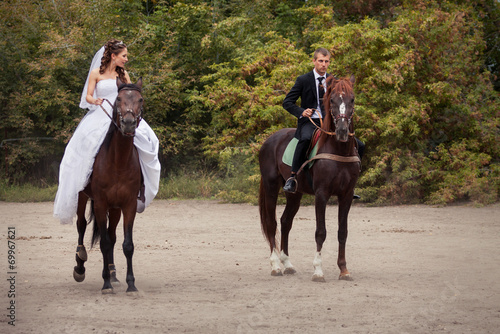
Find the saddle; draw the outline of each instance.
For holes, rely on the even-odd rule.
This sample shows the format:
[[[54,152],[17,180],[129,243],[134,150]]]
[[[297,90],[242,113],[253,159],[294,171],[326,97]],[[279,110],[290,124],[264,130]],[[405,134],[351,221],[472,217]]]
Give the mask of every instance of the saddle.
[[[292,162],[294,154],[298,142],[298,138],[293,137],[289,143],[286,148],[282,158],[283,163],[289,166],[292,166]],[[313,134],[307,153],[308,160],[316,155],[318,148],[318,141],[321,133],[317,128]],[[314,160],[309,165],[310,168],[313,164]]]

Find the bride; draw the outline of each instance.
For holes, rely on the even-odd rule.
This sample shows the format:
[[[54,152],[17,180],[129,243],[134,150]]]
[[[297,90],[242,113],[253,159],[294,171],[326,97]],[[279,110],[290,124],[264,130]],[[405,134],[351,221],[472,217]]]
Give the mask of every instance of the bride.
[[[116,76],[123,82],[130,83],[130,77],[123,67],[128,60],[127,47],[122,41],[111,39],[95,54],[90,69],[81,97],[80,107],[89,110],[81,121],[67,145],[60,165],[59,176],[59,183],[54,205],[54,216],[60,219],[61,223],[71,224],[76,213],[78,201],[78,194],[87,184],[92,171],[93,163],[110,125],[111,121],[101,108],[105,109],[111,116],[113,108],[107,103],[103,103],[105,98],[113,104],[118,93],[116,82]],[[138,199],[137,212],[142,212],[152,201],[158,192],[160,173],[160,164],[158,158],[158,140],[155,134],[143,118],[135,132],[134,144],[138,151],[143,179],[143,185]]]

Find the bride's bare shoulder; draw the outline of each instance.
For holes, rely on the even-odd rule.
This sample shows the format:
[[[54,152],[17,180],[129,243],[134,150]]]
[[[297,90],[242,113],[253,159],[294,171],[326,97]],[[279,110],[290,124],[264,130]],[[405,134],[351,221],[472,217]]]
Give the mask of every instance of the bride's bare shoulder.
[[[90,73],[90,77],[88,77],[92,80],[96,80],[97,81],[100,75],[99,70],[99,68],[97,68],[93,69]]]

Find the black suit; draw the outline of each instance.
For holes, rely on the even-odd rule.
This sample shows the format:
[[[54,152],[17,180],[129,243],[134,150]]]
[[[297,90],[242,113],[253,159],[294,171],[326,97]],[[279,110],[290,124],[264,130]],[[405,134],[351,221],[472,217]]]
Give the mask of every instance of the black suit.
[[[317,86],[318,82],[315,78],[313,71],[312,71],[298,77],[294,85],[285,98],[283,104],[283,108],[296,117],[299,118],[301,117],[303,111],[308,108],[312,108],[314,109],[318,107],[317,102]],[[301,105],[300,107],[296,105],[296,101],[301,97]],[[325,79],[331,75],[327,73]]]
[[[292,172],[296,173],[302,164],[306,159],[306,155],[313,133],[316,128],[307,117],[301,117],[304,110],[309,108],[314,109],[318,109],[317,87],[318,82],[315,78],[313,70],[312,71],[298,77],[294,85],[285,98],[283,104],[283,108],[293,115],[298,118],[297,130],[296,131],[295,136],[299,141],[296,148],[292,164]],[[319,118],[313,118],[313,121],[319,126]],[[300,107],[295,103],[300,97],[301,103]],[[323,82],[324,85],[326,78],[330,76],[330,75],[327,73]]]

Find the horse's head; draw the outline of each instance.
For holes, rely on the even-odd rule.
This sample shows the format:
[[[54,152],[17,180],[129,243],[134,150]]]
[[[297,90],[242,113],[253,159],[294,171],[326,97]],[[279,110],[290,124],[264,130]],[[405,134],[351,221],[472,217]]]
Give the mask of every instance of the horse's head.
[[[355,99],[353,87],[355,80],[354,74],[348,79],[336,79],[332,77],[327,84],[327,92],[324,97],[329,97],[324,101],[325,110],[329,110],[330,114],[325,117],[325,123],[329,122],[328,126],[334,129],[337,141],[347,142],[349,138],[351,125],[352,118],[354,114],[354,99]]]
[[[115,102],[114,111],[115,112],[114,117],[116,123],[121,133],[126,136],[135,136],[135,130],[138,126],[142,116],[143,108],[143,98],[141,93],[142,89],[142,77],[134,84],[128,84],[124,83],[117,77],[118,94]]]

